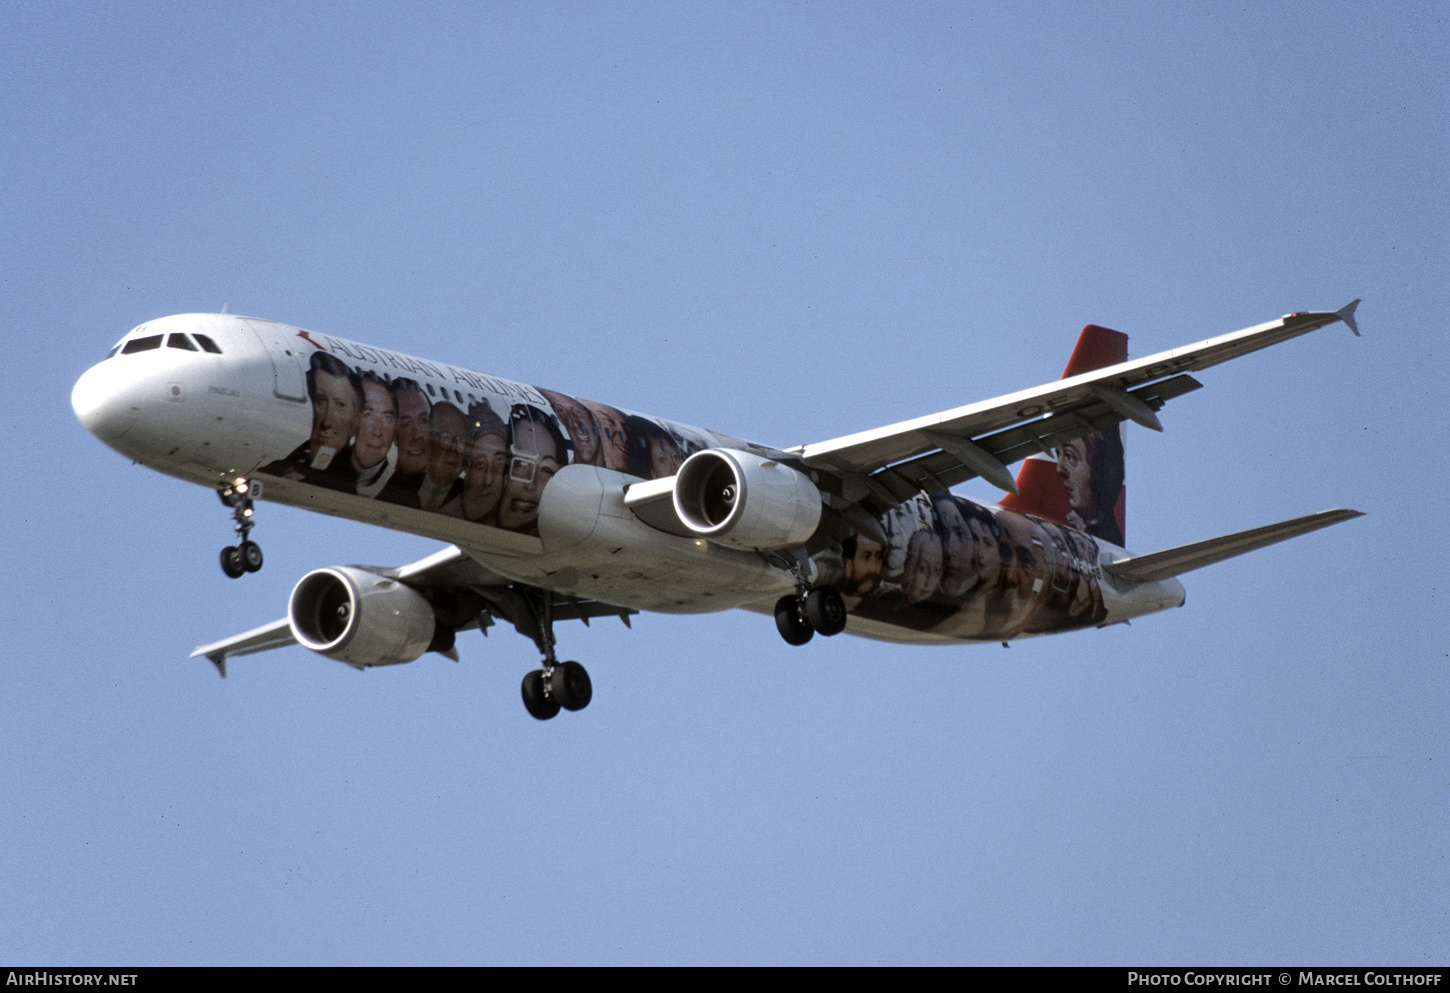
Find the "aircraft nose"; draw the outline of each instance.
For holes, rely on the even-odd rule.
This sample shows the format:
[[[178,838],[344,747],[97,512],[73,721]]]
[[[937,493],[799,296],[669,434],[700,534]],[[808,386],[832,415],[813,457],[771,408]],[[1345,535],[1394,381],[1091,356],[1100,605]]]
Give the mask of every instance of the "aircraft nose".
[[[122,375],[117,363],[108,359],[86,371],[74,386],[71,399],[73,409],[81,423],[93,434],[107,443],[113,443],[124,437],[134,425],[141,405],[141,400],[130,377]]]

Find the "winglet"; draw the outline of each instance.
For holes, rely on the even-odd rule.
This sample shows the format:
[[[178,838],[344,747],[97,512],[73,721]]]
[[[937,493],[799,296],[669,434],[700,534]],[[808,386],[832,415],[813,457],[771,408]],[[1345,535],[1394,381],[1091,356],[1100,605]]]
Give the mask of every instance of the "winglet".
[[[227,656],[225,650],[215,650],[215,646],[200,646],[190,654],[191,659],[204,655],[217,667],[220,677],[226,679],[226,660]],[[210,647],[213,651],[207,651]]]
[[[1335,312],[1336,316],[1347,325],[1355,336],[1360,336],[1354,316],[1355,311],[1361,300],[1357,298],[1342,308]]]

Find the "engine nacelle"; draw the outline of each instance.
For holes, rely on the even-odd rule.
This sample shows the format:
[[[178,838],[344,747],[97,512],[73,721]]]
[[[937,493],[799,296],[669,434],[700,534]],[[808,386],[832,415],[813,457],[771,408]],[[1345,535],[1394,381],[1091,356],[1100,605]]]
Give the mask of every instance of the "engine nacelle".
[[[359,667],[412,662],[432,646],[439,627],[432,605],[419,593],[401,582],[355,567],[333,567],[313,571],[304,576],[294,588],[289,601],[288,616],[292,632],[301,645],[326,656]]]
[[[801,544],[808,540],[819,525],[822,504],[819,489],[805,476],[782,463],[739,449],[703,449],[687,458],[678,472],[672,498],[677,516],[693,533],[714,542],[749,550],[781,548]]]

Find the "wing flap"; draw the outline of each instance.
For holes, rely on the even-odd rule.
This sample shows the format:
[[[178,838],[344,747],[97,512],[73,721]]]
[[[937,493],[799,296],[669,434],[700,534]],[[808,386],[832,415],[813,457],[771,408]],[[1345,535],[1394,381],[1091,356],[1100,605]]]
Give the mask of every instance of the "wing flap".
[[[1169,578],[1326,527],[1361,516],[1363,512],[1347,509],[1335,509],[1176,547],[1145,555],[1136,555],[1104,565],[1103,570],[1115,579],[1130,582],[1150,582]]]
[[[868,482],[878,480],[885,484],[893,496],[904,488],[910,491],[903,499],[915,494],[917,488],[929,491],[950,487],[979,475],[1008,493],[1016,489],[1009,474],[1005,480],[991,477],[978,466],[967,463],[958,451],[950,451],[944,442],[966,442],[1004,467],[1034,454],[1051,454],[1057,446],[1088,434],[1114,428],[1126,418],[1121,411],[1096,398],[1081,408],[1044,417],[978,438],[966,439],[934,432],[922,432],[938,449],[878,470],[867,477]],[[1132,391],[1128,396],[1151,411],[1160,410],[1168,401],[1200,388],[1202,384],[1189,375],[1180,375]]]

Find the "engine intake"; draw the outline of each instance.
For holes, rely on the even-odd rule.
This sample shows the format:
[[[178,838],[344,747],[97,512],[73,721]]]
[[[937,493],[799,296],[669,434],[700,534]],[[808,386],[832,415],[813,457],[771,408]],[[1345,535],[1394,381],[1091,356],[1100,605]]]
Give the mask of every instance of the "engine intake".
[[[427,598],[404,584],[358,567],[331,567],[310,572],[299,581],[289,599],[288,618],[293,634],[302,645],[321,654],[358,667],[411,662],[431,648],[450,648],[452,629],[441,627]]]
[[[822,515],[820,490],[805,476],[780,462],[738,449],[703,449],[686,458],[677,475],[672,499],[677,516],[694,534],[717,543],[750,550],[782,548],[805,543],[815,531]]]

